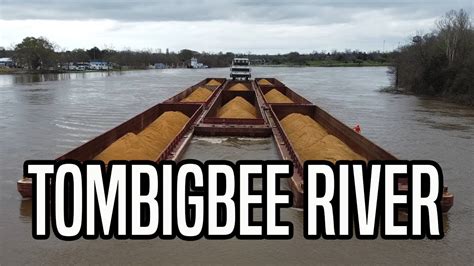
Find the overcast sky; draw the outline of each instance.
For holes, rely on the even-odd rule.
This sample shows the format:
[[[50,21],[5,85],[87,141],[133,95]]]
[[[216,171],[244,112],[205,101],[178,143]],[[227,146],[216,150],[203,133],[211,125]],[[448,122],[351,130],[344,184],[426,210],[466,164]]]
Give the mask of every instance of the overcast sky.
[[[43,36],[58,45],[61,49],[90,48],[94,46],[101,48],[126,49],[158,49],[176,51],[187,48],[199,51],[217,52],[222,51],[262,53],[274,54],[295,51],[302,52],[356,49],[367,51],[378,50],[392,50],[400,44],[406,43],[410,36],[418,32],[426,33],[433,29],[435,20],[451,9],[463,8],[472,14],[474,0],[369,0],[365,1],[337,0],[281,0],[275,1],[253,0],[196,0],[192,1],[174,0],[84,0],[50,0],[46,1],[30,0],[0,0],[0,46],[9,47],[21,41],[26,36]]]

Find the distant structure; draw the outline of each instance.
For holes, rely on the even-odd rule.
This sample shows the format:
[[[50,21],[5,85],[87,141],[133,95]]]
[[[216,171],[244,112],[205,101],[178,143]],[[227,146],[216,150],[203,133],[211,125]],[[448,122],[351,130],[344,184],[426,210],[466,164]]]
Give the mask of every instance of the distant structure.
[[[190,65],[187,67],[190,68],[197,69],[208,68],[208,66],[198,62],[197,58],[192,57],[190,61]]]
[[[89,62],[77,62],[73,63],[73,68],[71,68],[69,69],[74,70],[83,71],[88,70],[90,65]]]
[[[155,69],[164,69],[168,67],[164,64],[162,63],[155,63],[154,66]]]
[[[0,67],[14,67],[14,60],[13,62],[12,58],[4,57],[5,58],[0,58]]]
[[[98,60],[92,60],[94,61],[90,61],[89,65],[89,69],[94,70],[109,70],[109,63],[104,61]]]
[[[113,67],[111,63],[103,61],[97,60],[92,60],[94,61],[86,62],[72,62],[61,64],[60,66],[63,70],[74,71],[98,70],[109,70],[113,69]]]

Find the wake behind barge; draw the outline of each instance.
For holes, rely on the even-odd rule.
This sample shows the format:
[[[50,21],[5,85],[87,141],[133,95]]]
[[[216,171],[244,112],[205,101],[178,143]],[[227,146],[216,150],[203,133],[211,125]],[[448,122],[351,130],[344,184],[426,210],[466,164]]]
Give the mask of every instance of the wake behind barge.
[[[174,138],[167,145],[154,161],[167,160],[180,160],[193,136],[230,136],[253,137],[273,137],[281,159],[293,161],[294,167],[294,174],[289,183],[293,196],[293,207],[302,208],[303,204],[304,183],[303,178],[303,161],[296,152],[285,131],[280,121],[289,114],[296,113],[307,115],[316,121],[331,134],[338,138],[355,152],[369,160],[398,160],[395,156],[386,151],[292,90],[275,78],[266,78],[267,84],[260,83],[260,79],[242,81],[230,80],[219,78],[207,78],[161,103],[154,106],[123,123],[67,153],[55,160],[73,159],[81,161],[92,160],[106,148],[129,132],[138,134],[165,112],[170,111],[179,111],[190,118]],[[239,95],[256,108],[255,118],[222,118],[217,115],[219,108]],[[264,96],[268,92],[275,89],[290,99],[292,103],[283,103],[273,104],[268,102]],[[18,192],[25,198],[32,198],[32,183],[30,178],[22,178],[17,183]],[[204,101],[182,101],[199,88],[206,88],[212,92]],[[443,212],[447,212],[453,205],[454,197],[445,186],[442,201]],[[398,190],[407,190],[408,180],[399,178]],[[249,90],[238,91],[229,89],[240,82]],[[209,85],[211,81],[218,81],[213,85]]]

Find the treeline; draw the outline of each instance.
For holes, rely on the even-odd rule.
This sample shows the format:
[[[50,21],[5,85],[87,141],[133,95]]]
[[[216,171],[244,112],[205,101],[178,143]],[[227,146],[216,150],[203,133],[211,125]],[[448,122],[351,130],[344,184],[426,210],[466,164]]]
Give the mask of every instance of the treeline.
[[[379,65],[390,65],[393,59],[393,53],[391,52],[387,53],[378,51],[370,52],[364,52],[356,50],[350,50],[348,49],[344,51],[340,51],[334,50],[330,52],[320,51],[322,52],[314,52],[306,54],[301,54],[297,52],[292,52],[287,54],[269,55],[250,55],[250,58],[253,62],[270,65],[283,65],[306,66],[356,66]]]
[[[97,60],[109,62],[116,66],[127,66],[131,68],[146,68],[156,63],[162,63],[170,67],[184,67],[190,63],[190,58],[195,57],[200,62],[211,67],[226,67],[230,65],[234,57],[249,57],[253,65],[327,66],[347,66],[384,65],[390,64],[393,59],[393,53],[351,51],[353,50],[325,52],[316,52],[305,54],[301,54],[297,52],[293,52],[285,54],[269,55],[235,54],[230,52],[224,53],[216,53],[198,52],[188,49],[184,49],[177,53],[173,52],[169,52],[163,53],[149,50],[137,51],[128,50],[118,51],[111,49],[100,49],[96,47],[88,49],[61,50],[45,38],[25,37],[22,42],[14,46],[14,48],[9,50],[0,47],[0,57],[8,57],[13,58],[17,66],[23,68],[31,70],[45,70],[57,68],[64,64],[75,62],[85,62]]]
[[[446,97],[472,105],[474,104],[474,31],[471,20],[468,13],[462,9],[458,11],[450,11],[443,17],[436,22],[437,29],[430,33],[420,36],[415,36],[410,44],[402,47],[395,53],[394,68],[394,85],[398,88],[417,94],[439,96]]]
[[[181,64],[189,61],[190,57],[195,57],[201,62],[211,67],[226,67],[230,65],[234,57],[248,57],[251,61],[252,65],[277,65],[300,66],[312,66],[325,65],[329,66],[344,65],[386,65],[390,64],[393,59],[393,53],[383,53],[378,51],[372,52],[365,52],[348,50],[342,51],[335,50],[331,52],[314,52],[305,54],[301,54],[297,52],[292,52],[285,54],[280,54],[274,55],[264,54],[260,55],[256,54],[241,54],[229,52],[225,53],[220,52],[215,54],[204,52],[200,53],[192,50],[185,49],[176,54],[151,54],[150,56],[157,60],[166,64]]]

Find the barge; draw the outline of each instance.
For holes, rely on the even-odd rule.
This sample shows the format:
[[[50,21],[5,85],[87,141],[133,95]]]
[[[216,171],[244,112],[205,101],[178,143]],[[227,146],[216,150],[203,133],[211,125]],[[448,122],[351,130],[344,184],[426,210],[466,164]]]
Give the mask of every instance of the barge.
[[[131,133],[138,135],[166,112],[180,112],[189,118],[181,129],[164,147],[159,154],[154,157],[154,161],[169,160],[179,161],[194,135],[207,136],[235,136],[258,137],[272,137],[282,160],[292,160],[294,167],[293,175],[289,182],[290,188],[293,194],[293,207],[302,208],[304,191],[303,170],[304,161],[298,153],[282,123],[283,118],[291,114],[299,114],[307,116],[317,122],[326,132],[339,140],[353,151],[367,160],[397,160],[396,157],[347,126],[323,110],[292,90],[275,78],[258,78],[254,80],[237,81],[220,78],[207,78],[159,104],[154,106],[112,129],[67,153],[57,158],[56,160],[72,159],[82,161],[94,159],[106,149],[126,135]],[[236,99],[247,103],[252,110],[253,117],[223,117],[220,113],[222,108]],[[32,181],[28,178],[22,178],[17,183],[17,188],[22,197],[27,198],[32,197]],[[443,192],[442,205],[442,212],[446,212],[453,206],[454,196],[445,187]],[[407,189],[408,180],[401,178],[398,182],[398,189],[402,191]],[[201,99],[192,94],[201,93]]]

